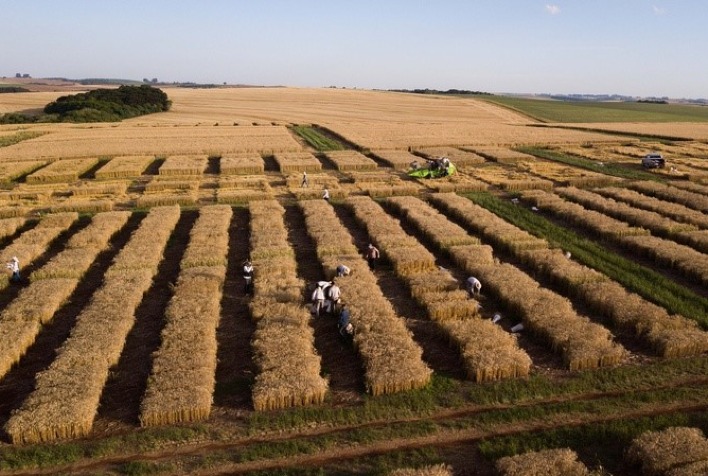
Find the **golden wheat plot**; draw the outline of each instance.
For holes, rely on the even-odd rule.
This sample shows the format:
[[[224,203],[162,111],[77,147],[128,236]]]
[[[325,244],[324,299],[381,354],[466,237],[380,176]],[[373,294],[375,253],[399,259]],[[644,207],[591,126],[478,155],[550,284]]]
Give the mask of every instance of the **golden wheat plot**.
[[[629,189],[613,187],[607,187],[593,190],[597,193],[603,196],[627,203],[634,207],[655,212],[682,223],[692,224],[701,229],[708,229],[708,215],[680,204],[658,199]],[[699,193],[704,193],[708,194],[708,186],[705,191]]]
[[[562,197],[588,208],[601,212],[618,219],[665,235],[671,235],[686,231],[694,231],[699,229],[693,225],[681,223],[663,216],[657,213],[639,209],[592,192],[574,187],[559,187],[554,190]]]
[[[552,181],[536,177],[530,176],[526,173],[505,165],[491,164],[481,167],[477,167],[468,171],[474,178],[492,185],[497,186],[507,191],[515,191],[535,189],[551,190],[554,185]]]
[[[354,327],[354,343],[363,361],[365,372],[365,384],[368,392],[374,395],[389,394],[423,387],[429,382],[432,372],[422,360],[422,349],[416,344],[401,318],[397,316],[391,304],[384,296],[367,264],[353,244],[352,238],[328,203],[321,200],[298,202],[304,214],[308,233],[316,243],[318,256],[328,276],[335,276],[338,264],[345,264],[352,269],[351,275],[333,278],[341,288],[351,312],[351,321]]]
[[[259,370],[252,391],[253,404],[256,410],[267,410],[323,403],[329,384],[321,375],[320,357],[315,351],[313,330],[309,324],[310,314],[302,301],[304,283],[297,277],[294,253],[288,241],[288,235],[284,222],[284,209],[276,200],[259,201],[249,204],[251,219],[251,255],[256,272],[254,287],[254,297],[251,303],[251,315],[257,322],[252,341],[255,363]]]
[[[28,184],[57,183],[78,181],[79,176],[98,164],[98,158],[86,158],[82,159],[65,159],[57,160],[25,177]]]
[[[179,208],[164,209],[156,208],[141,223],[124,249],[138,245],[143,252],[145,267],[128,269],[121,268],[123,261],[119,255],[107,272],[102,285],[93,295],[89,304],[80,313],[69,337],[62,346],[57,357],[48,369],[38,374],[35,390],[25,401],[20,409],[14,413],[4,428],[15,443],[33,443],[58,439],[83,437],[89,434],[98,408],[100,397],[111,367],[117,364],[126,338],[134,322],[134,312],[152,283],[156,268],[151,264],[160,260],[168,239],[179,218]],[[94,244],[99,234],[106,237],[107,232],[103,230],[95,236],[77,239],[78,243]],[[38,283],[54,281],[49,278]],[[152,240],[146,242],[148,235]],[[105,219],[104,226],[109,225]]]
[[[555,476],[590,476],[590,472],[586,466],[578,460],[578,456],[574,451],[567,449],[552,449],[526,453],[514,456],[501,458],[496,463],[496,467],[501,476],[527,476],[534,475]]]
[[[479,319],[477,303],[468,297],[467,292],[459,289],[459,284],[440,270],[416,275],[407,279],[412,295],[422,306],[426,308],[431,319],[437,321],[442,329],[459,349],[466,367],[469,378],[479,382],[527,376],[530,369],[531,361],[528,355],[520,349],[514,337],[492,322]],[[387,199],[407,220],[409,220],[441,250],[446,250],[454,257],[457,249],[479,248],[479,240],[473,237],[463,238],[468,235],[462,228],[451,222],[423,201],[413,197]],[[451,242],[448,237],[460,237]]]
[[[202,176],[207,166],[207,157],[205,156],[173,155],[166,158],[162,165],[159,168],[158,172],[160,176]]]
[[[265,177],[251,176],[225,177],[222,175],[218,181],[218,186],[216,194],[217,203],[230,204],[246,204],[252,201],[273,199],[272,189],[268,181]]]
[[[35,161],[9,162],[0,162],[0,182],[9,182],[34,171],[46,164],[46,161]]]
[[[646,195],[653,196],[666,200],[684,205],[690,208],[706,213],[708,212],[708,195],[698,192],[687,191],[670,185],[661,184],[656,182],[641,181],[628,184],[629,188]]]
[[[506,163],[513,164],[521,161],[536,160],[533,156],[504,147],[484,146],[472,146],[468,149],[489,160],[500,163]]]
[[[504,301],[507,307],[520,316],[529,330],[543,339],[556,351],[560,353],[571,370],[589,369],[617,364],[625,358],[626,352],[621,346],[613,342],[611,333],[606,329],[577,314],[568,300],[557,294],[541,287],[534,279],[514,266],[507,264],[484,264],[469,260],[466,271],[480,279],[488,289]],[[483,213],[493,215],[466,199],[453,194],[436,194],[432,198],[437,205],[462,220],[468,228],[475,229],[484,218]],[[483,233],[486,237],[503,230],[510,232],[512,228],[488,226]],[[526,247],[512,247],[511,250],[534,249]],[[490,215],[486,220],[493,225],[493,220]]]
[[[12,235],[28,221],[24,218],[19,217],[15,218],[10,218],[0,219],[0,238],[4,238]]]
[[[594,232],[604,237],[612,240],[635,253],[647,256],[660,263],[676,270],[690,278],[695,279],[704,284],[708,283],[708,256],[692,248],[664,239],[650,235],[647,229],[630,226],[626,223],[607,216],[605,214],[586,209],[580,205],[566,201],[553,194],[547,194],[553,197],[545,197],[539,193],[529,194],[523,193],[522,197],[551,213]]]
[[[155,161],[155,157],[150,155],[145,155],[141,156],[119,156],[112,159],[95,172],[96,179],[113,179],[136,178],[142,175],[151,163]]]
[[[264,173],[264,162],[261,156],[254,153],[249,154],[231,155],[221,157],[220,162],[220,173],[222,176],[235,175],[255,175]]]
[[[604,214],[591,210],[586,209],[580,205],[566,201],[557,195],[552,193],[537,191],[533,191],[533,193],[525,192],[521,193],[522,198],[538,207],[550,212],[569,222],[586,228],[601,236],[619,238],[624,236],[641,235],[648,235],[649,231],[640,227],[633,227],[622,221],[609,217]]]
[[[47,250],[51,242],[68,229],[78,218],[78,213],[59,213],[61,214],[48,215],[41,219],[35,227],[23,233],[0,252],[0,264],[8,263],[13,257],[17,257],[21,268],[29,265]],[[5,270],[0,277],[0,290],[9,284],[9,273]]]
[[[282,173],[301,173],[305,172],[310,173],[315,173],[321,171],[322,165],[315,156],[308,152],[285,152],[274,154],[274,158],[279,168]]]
[[[634,440],[627,451],[627,459],[642,470],[642,474],[648,475],[679,474],[694,475],[707,474],[703,471],[693,472],[677,472],[684,468],[707,469],[708,465],[704,464],[708,461],[708,441],[699,428],[677,427],[671,427],[664,430],[645,432]]]
[[[459,169],[461,166],[482,164],[486,162],[485,158],[471,151],[465,150],[464,146],[460,148],[452,147],[429,147],[425,148],[418,148],[415,152],[425,155],[428,158],[433,159],[439,157],[448,157]]]
[[[281,152],[301,151],[301,147],[285,126],[228,126],[212,127],[213,122],[208,126],[182,125],[155,127],[149,127],[139,124],[124,122],[117,127],[113,124],[91,124],[87,125],[65,124],[42,125],[31,129],[47,131],[45,135],[7,147],[0,148],[0,159],[18,160],[73,157],[132,156],[148,155],[152,156],[191,155],[202,154],[212,156],[223,156],[233,153],[249,153],[254,152],[265,155]]]
[[[421,158],[405,150],[373,150],[373,154],[390,166],[397,170],[408,170],[413,162],[422,162]]]
[[[342,150],[338,151],[330,151],[325,153],[326,157],[335,164],[336,168],[341,172],[362,171],[371,171],[375,170],[379,167],[376,162],[359,152],[352,150]]]
[[[544,160],[535,159],[532,161],[523,161],[517,162],[516,166],[523,171],[552,181],[556,183],[572,186],[582,187],[599,186],[614,184],[624,181],[619,178],[575,167]]]
[[[107,245],[111,237],[124,226],[128,218],[129,212],[99,214],[93,217],[91,224],[72,237],[67,244],[66,248],[41,268],[32,273],[30,286],[23,289],[18,296],[0,313],[0,377],[4,375],[21,357],[34,341],[41,328],[42,324],[50,320],[54,314],[73,291],[81,278],[89,268],[97,256]]]

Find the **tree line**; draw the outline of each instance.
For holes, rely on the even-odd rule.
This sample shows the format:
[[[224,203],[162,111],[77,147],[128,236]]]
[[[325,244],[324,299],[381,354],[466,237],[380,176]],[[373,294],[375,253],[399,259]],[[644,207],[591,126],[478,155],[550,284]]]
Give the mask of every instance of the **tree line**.
[[[44,107],[43,114],[33,115],[18,113],[10,113],[0,116],[0,123],[6,124],[46,122],[117,122],[122,120],[147,114],[166,111],[170,109],[171,103],[166,93],[149,85],[131,86],[124,85],[114,89],[97,89],[84,93],[62,96]]]

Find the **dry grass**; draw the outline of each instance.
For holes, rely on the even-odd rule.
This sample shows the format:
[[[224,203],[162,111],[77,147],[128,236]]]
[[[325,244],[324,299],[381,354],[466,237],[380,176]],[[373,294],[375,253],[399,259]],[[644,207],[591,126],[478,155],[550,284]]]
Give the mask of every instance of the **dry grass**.
[[[259,154],[251,153],[250,154],[230,155],[220,158],[220,175],[255,175],[264,173],[264,163],[262,158]]]
[[[216,200],[218,204],[247,204],[252,201],[265,200],[269,200],[273,199],[273,194],[268,191],[264,191],[249,189],[219,189],[216,193]]]
[[[80,175],[92,168],[98,163],[98,158],[86,158],[82,159],[69,159],[57,160],[42,168],[30,174],[26,178],[26,183],[31,184],[72,182],[78,180]]]
[[[196,192],[199,188],[200,184],[199,180],[175,180],[171,177],[167,178],[163,177],[154,177],[151,181],[144,185],[144,193],[157,193],[167,191],[189,191]]]
[[[400,468],[389,473],[389,476],[453,476],[453,471],[450,466],[443,464],[428,466],[416,469],[412,468]]]
[[[96,179],[113,179],[136,178],[142,175],[149,166],[156,158],[150,155],[143,155],[141,156],[121,156],[113,158],[106,164],[96,171],[95,175]]]
[[[73,197],[78,197],[101,196],[107,195],[112,196],[120,196],[125,195],[130,182],[124,181],[98,182],[88,181],[77,184],[71,187],[70,192]]]
[[[692,463],[708,460],[708,441],[699,428],[673,427],[660,431],[652,431],[644,433],[634,440],[627,451],[627,459],[641,468],[643,474],[648,476],[663,475],[669,470]]]
[[[67,200],[50,205],[47,210],[50,213],[64,213],[68,212],[85,213],[93,213],[108,212],[113,210],[115,203],[113,200],[101,199],[97,200],[77,199],[69,199]]]
[[[198,198],[198,193],[193,190],[188,190],[181,193],[160,193],[144,194],[136,199],[136,206],[139,208],[150,208],[160,206],[169,206],[174,205],[189,206],[196,205]]]
[[[496,467],[501,476],[589,476],[591,473],[583,463],[579,461],[576,453],[569,449],[551,449],[534,452],[530,452],[523,454],[499,459],[496,463]]]

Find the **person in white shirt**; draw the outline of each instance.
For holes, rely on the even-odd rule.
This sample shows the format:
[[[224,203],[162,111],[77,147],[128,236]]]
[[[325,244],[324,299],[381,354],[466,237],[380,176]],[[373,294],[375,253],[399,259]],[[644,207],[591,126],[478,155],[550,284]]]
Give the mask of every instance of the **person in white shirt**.
[[[467,289],[471,296],[475,295],[475,294],[479,295],[481,291],[481,286],[482,288],[481,282],[475,277],[472,276],[467,279],[466,283],[467,285]]]
[[[322,197],[325,201],[329,201],[330,197],[330,194],[327,188],[324,188],[323,195],[323,197]]]
[[[6,267],[13,273],[10,278],[10,282],[17,283],[21,282],[19,261],[16,256],[11,259],[10,263],[6,263]]]
[[[245,282],[245,290],[244,290],[247,294],[251,294],[253,291],[253,280],[254,268],[250,260],[248,260],[244,263],[243,270],[243,274]]]

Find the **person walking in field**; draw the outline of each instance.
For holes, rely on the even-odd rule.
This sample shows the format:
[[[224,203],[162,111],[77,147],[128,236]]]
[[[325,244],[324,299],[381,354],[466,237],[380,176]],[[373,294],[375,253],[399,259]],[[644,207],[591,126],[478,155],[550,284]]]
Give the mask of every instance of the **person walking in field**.
[[[481,283],[476,277],[470,276],[466,281],[467,290],[471,296],[478,295],[481,293]]]
[[[317,286],[313,292],[312,297],[312,301],[314,309],[314,312],[317,317],[320,317],[320,312],[323,306],[325,298],[324,290],[321,286]]]
[[[10,278],[10,282],[17,284],[21,282],[20,270],[19,261],[16,256],[11,258],[10,262],[6,263],[6,267],[13,273]]]
[[[351,273],[351,269],[345,265],[343,264],[339,264],[336,269],[336,273],[337,277],[340,277],[347,276]]]
[[[374,270],[378,261],[380,257],[380,253],[378,249],[374,245],[370,243],[365,253],[365,257],[371,270]]]
[[[341,299],[341,290],[335,282],[328,289],[327,295],[328,295],[329,306],[327,310],[330,314],[336,313]]]
[[[243,271],[243,275],[245,282],[245,287],[244,292],[248,294],[253,294],[253,282],[254,268],[249,258],[244,262]]]
[[[324,188],[323,193],[323,197],[322,197],[325,201],[329,201],[330,197],[330,194],[328,189],[326,188]]]
[[[340,334],[347,342],[351,343],[353,336],[354,330],[353,326],[350,321],[350,312],[346,304],[342,303],[338,321],[337,326]]]
[[[304,188],[309,186],[308,177],[307,178],[307,173],[305,170],[303,173],[301,185],[301,188]]]

